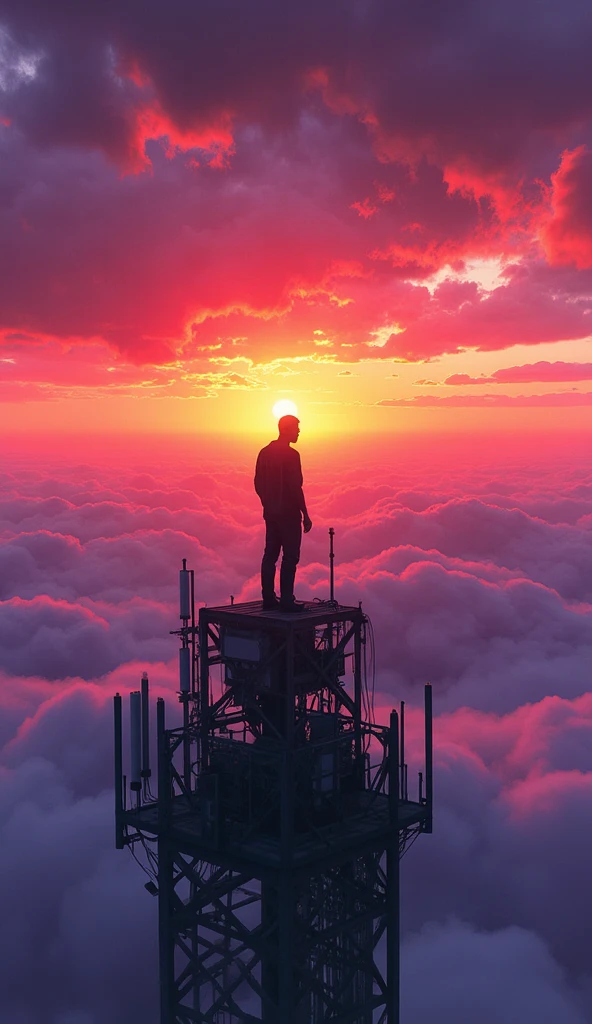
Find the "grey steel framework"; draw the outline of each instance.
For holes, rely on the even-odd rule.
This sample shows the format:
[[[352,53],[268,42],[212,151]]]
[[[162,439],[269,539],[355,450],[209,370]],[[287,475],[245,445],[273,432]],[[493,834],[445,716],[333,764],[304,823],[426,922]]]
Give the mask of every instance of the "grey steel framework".
[[[184,567],[181,576],[181,727],[165,729],[164,701],[157,700],[158,797],[150,790],[147,679],[131,708],[132,774],[130,794],[123,774],[121,697],[115,696],[116,846],[145,847],[149,891],[159,896],[161,1024],[260,1022],[267,1024],[399,1024],[399,858],[419,832],[432,831],[431,687],[425,687],[425,776],[420,772],[417,800],[409,800],[404,749],[404,708],[391,712],[389,726],[375,725],[365,669],[369,623],[361,608],[313,603],[297,616],[263,611],[260,602],[201,609],[197,629],[194,619],[192,577]]]

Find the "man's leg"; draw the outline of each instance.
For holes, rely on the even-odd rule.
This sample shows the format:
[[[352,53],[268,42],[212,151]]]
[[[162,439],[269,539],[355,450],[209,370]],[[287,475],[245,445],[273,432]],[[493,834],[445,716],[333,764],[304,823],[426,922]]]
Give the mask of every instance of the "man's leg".
[[[281,540],[283,552],[280,574],[280,591],[282,603],[289,604],[294,601],[294,584],[297,565],[299,561],[302,535],[302,527],[300,517],[298,519],[283,521],[281,525]]]
[[[262,597],[264,602],[273,600],[275,596],[275,578],[276,564],[280,553],[281,545],[281,540],[279,524],[275,521],[270,519],[265,521],[266,525],[266,532],[265,547],[261,565],[261,575]]]

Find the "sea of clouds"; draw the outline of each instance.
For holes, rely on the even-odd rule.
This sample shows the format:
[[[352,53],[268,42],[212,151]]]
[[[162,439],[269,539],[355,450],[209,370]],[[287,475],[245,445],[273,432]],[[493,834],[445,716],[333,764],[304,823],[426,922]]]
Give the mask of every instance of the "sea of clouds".
[[[592,839],[592,460],[574,440],[534,443],[443,438],[436,442],[379,440],[302,449],[313,530],[305,539],[297,590],[300,597],[327,597],[327,527],[336,528],[338,596],[345,602],[362,601],[376,634],[376,714],[380,721],[401,698],[407,700],[409,777],[422,767],[422,690],[426,680],[434,684],[435,788],[434,834],[419,839],[402,863],[402,1018],[406,1024],[507,1024],[535,1020],[540,1024],[584,1024],[592,1019],[590,843]],[[143,890],[144,876],[127,851],[115,852],[112,782],[112,694],[137,688],[143,670],[148,670],[154,695],[165,695],[171,718],[176,714],[176,679],[177,571],[184,556],[196,571],[197,599],[211,604],[257,597],[263,522],[252,487],[253,451],[206,442],[160,441],[68,450],[63,445],[16,448],[4,459],[0,477],[0,939],[0,1023],[9,1024],[157,1024],[157,902]]]

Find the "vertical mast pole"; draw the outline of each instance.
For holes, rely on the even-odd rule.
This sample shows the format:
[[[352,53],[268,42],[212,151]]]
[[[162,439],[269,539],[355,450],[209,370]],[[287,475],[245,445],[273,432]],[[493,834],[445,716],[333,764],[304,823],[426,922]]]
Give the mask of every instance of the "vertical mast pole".
[[[116,828],[116,849],[124,849],[124,828],[121,820],[123,812],[123,773],[122,750],[122,698],[118,692],[114,697],[114,769]]]
[[[404,800],[406,796],[405,791],[405,705],[403,699],[400,703],[400,782],[399,789],[400,799]]]
[[[426,776],[425,780],[426,788],[426,805],[428,813],[425,820],[424,831],[428,833],[432,833],[432,810],[433,788],[433,745],[432,722],[432,687],[430,683],[426,683],[424,691],[425,711],[425,754]]]
[[[144,671],[141,682],[141,701],[142,757],[141,776],[144,781],[151,777],[150,758],[150,739],[149,716],[149,682],[147,673]]]
[[[360,617],[355,620],[354,647],[354,705],[355,711],[354,734],[355,773],[358,786],[361,790],[364,786],[364,763],[362,739],[362,653],[361,649],[362,641],[362,631],[364,620],[360,610]]]
[[[400,1024],[400,921],[399,898],[400,894],[399,855],[399,726],[397,711],[392,709],[390,717],[388,761],[389,783],[389,811],[390,833],[386,855],[387,891],[386,895],[387,909],[387,1018],[387,1024]]]
[[[174,890],[173,867],[170,844],[167,834],[170,820],[170,804],[171,800],[169,754],[165,723],[165,707],[163,698],[157,698],[158,804],[159,831],[158,842],[158,883],[160,998],[160,1024],[174,1024],[176,1017],[174,1010],[175,976],[174,947],[174,936],[172,918]]]
[[[182,623],[182,649],[193,652],[194,638],[194,577],[193,570],[188,570],[186,559],[182,559],[182,568],[179,575],[180,585],[180,616]],[[180,682],[180,699],[183,710],[183,778],[185,787],[188,792],[191,788],[191,754],[189,724],[189,693],[192,683],[194,667],[189,665],[190,679],[182,678]],[[185,659],[189,658],[193,664],[194,659],[188,654],[181,656]],[[186,673],[187,665],[186,659],[183,663]]]
[[[209,761],[209,634],[208,610],[204,608],[199,611],[199,637],[198,641],[199,651],[199,738],[200,748],[198,754],[200,772],[207,768]]]

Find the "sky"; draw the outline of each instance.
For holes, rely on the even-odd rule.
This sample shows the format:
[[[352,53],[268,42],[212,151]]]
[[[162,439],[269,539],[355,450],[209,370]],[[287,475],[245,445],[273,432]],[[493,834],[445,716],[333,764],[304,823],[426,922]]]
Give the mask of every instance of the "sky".
[[[257,449],[274,435],[276,400],[296,403],[311,531],[304,539],[296,594],[309,599],[328,595],[328,527],[335,527],[337,596],[364,606],[376,634],[376,709],[381,721],[401,698],[407,701],[406,738],[411,774],[421,768],[423,684],[434,685],[435,833],[420,838],[402,862],[402,1003],[404,1024],[592,1024],[590,844],[592,840],[592,328],[592,13],[581,0],[390,2],[379,0],[252,2],[0,0],[0,906],[0,1024],[157,1024],[157,906],[129,852],[114,850],[111,695],[136,690],[144,670],[173,718],[177,704],[177,573],[182,557],[196,570],[198,602],[255,599],[264,527],[251,478]]]
[[[0,7],[0,371],[1,425],[5,430],[236,432],[238,423],[265,432],[276,397],[293,397],[315,433],[514,429],[590,429],[592,402],[590,336],[592,253],[590,11],[580,0],[510,3],[423,0],[406,6],[379,0],[315,3],[204,3],[120,0],[112,4],[2,0]]]

